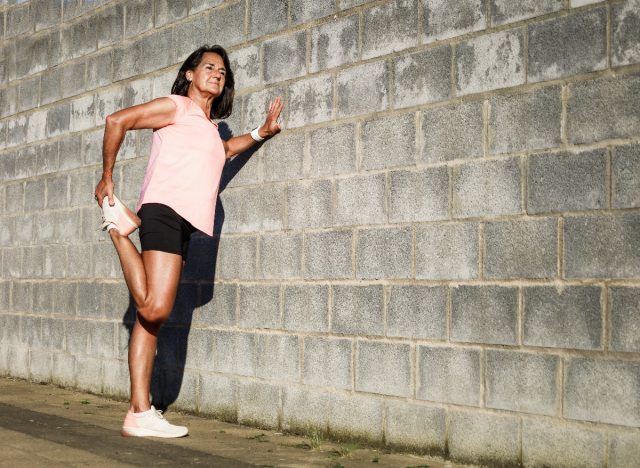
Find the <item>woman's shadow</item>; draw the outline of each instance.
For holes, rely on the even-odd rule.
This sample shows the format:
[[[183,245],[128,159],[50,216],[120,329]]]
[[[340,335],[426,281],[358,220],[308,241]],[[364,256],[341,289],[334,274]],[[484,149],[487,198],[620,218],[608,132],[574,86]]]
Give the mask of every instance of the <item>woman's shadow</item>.
[[[158,409],[165,410],[177,400],[183,381],[188,349],[188,341],[194,312],[196,308],[203,306],[211,301],[215,293],[215,279],[216,263],[220,237],[225,218],[224,208],[219,195],[260,147],[259,143],[247,151],[226,162],[223,171],[218,192],[214,223],[214,233],[212,237],[198,232],[192,236],[174,307],[170,316],[159,332],[157,352],[152,376],[151,389],[152,404]],[[130,295],[129,305],[123,316],[122,325],[128,332],[129,340],[132,332],[136,312],[134,304]],[[220,122],[218,127],[221,137],[226,140],[234,135],[226,122]]]

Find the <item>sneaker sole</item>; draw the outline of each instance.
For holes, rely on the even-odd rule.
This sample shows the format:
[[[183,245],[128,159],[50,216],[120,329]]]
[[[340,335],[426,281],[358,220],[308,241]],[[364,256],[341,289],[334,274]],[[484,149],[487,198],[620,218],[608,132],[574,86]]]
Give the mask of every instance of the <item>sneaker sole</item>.
[[[119,233],[124,236],[128,236],[137,229],[138,229],[141,224],[140,218],[132,211],[128,208],[118,199],[114,196],[114,200],[117,205],[121,208],[118,213],[120,218],[124,219],[128,224],[130,226],[126,227],[117,225],[119,224],[114,222]],[[108,197],[103,198],[103,204],[108,202]]]
[[[170,438],[177,438],[184,437],[188,435],[188,431],[183,434],[168,434],[164,432],[150,430],[150,429],[141,428],[123,427],[120,434],[124,437],[147,437]]]

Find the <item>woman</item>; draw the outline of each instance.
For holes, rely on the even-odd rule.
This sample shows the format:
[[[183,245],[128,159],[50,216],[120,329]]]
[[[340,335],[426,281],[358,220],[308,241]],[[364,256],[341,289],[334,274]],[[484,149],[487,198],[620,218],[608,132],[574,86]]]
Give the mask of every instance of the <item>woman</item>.
[[[280,97],[271,102],[264,124],[250,133],[222,141],[213,119],[227,118],[231,113],[234,94],[234,80],[226,50],[219,46],[203,46],[191,54],[183,64],[172,87],[172,95],[121,110],[107,117],[103,143],[103,175],[95,190],[95,197],[103,212],[103,229],[107,230],[118,253],[126,283],[137,308],[137,316],[130,339],[128,356],[131,385],[131,403],[121,431],[124,436],[182,437],[188,433],[187,427],[171,425],[149,402],[150,383],[159,329],[172,310],[191,235],[196,229],[212,236],[215,203],[224,161],[246,150],[257,142],[276,134],[281,130],[277,120],[283,107]],[[154,128],[150,157],[137,208],[137,216],[115,197],[112,175],[117,153],[127,130]],[[127,236],[140,225],[141,255]]]

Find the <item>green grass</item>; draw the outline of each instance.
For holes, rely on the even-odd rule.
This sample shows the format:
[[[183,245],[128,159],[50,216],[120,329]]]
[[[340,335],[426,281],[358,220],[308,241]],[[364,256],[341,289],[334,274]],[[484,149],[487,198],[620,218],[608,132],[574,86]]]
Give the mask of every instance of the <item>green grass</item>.
[[[247,437],[247,439],[254,440],[256,440],[260,442],[266,442],[266,434],[262,433],[258,433],[258,434],[251,436]]]

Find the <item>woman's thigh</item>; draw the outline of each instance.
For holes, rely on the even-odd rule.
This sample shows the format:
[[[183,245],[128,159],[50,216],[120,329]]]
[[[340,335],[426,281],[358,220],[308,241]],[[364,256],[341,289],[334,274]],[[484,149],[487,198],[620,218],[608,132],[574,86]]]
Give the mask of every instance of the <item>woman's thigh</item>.
[[[145,269],[147,282],[147,296],[146,305],[154,309],[154,313],[165,313],[167,317],[173,308],[183,266],[183,260],[181,255],[153,250],[147,250],[142,252],[142,258]]]

